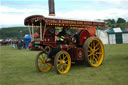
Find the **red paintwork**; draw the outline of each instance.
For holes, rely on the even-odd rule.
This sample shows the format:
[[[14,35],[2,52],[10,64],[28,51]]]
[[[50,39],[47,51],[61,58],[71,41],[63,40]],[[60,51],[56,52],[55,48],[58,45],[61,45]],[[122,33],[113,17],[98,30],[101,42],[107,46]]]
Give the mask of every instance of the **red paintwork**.
[[[83,30],[87,30],[90,34],[90,36],[92,36],[96,35],[96,27],[84,27],[86,28],[82,28],[78,29],[78,33]]]
[[[77,54],[77,59],[75,60],[84,60],[84,49],[82,48],[77,48],[77,52],[76,56]]]
[[[86,39],[90,37],[89,32],[88,31],[84,31],[84,30],[80,32],[80,45],[83,45]]]
[[[74,60],[84,60],[84,52],[83,48],[80,48],[76,47],[74,48],[70,48],[68,51],[73,61]],[[80,58],[80,56],[81,56],[81,57]]]
[[[43,42],[40,44],[50,46],[53,48],[57,48],[56,43],[54,42]]]

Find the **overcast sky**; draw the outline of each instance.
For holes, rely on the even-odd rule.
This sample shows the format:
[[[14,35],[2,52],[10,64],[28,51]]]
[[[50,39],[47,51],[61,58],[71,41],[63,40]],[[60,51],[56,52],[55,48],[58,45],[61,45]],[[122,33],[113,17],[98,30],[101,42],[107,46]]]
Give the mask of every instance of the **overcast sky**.
[[[108,18],[112,19],[116,19],[120,17],[121,17],[127,20],[128,22],[128,0],[54,0],[55,2],[56,17],[68,18],[88,20],[104,19],[108,19]],[[0,27],[20,26],[24,26],[24,21],[25,17],[36,14],[47,16],[48,16],[48,0],[0,0]]]

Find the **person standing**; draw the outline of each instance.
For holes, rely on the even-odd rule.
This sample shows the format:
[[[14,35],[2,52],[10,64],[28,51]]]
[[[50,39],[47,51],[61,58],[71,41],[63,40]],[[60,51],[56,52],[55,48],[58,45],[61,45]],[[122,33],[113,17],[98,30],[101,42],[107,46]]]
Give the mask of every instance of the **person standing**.
[[[15,41],[12,41],[12,48],[15,48]]]

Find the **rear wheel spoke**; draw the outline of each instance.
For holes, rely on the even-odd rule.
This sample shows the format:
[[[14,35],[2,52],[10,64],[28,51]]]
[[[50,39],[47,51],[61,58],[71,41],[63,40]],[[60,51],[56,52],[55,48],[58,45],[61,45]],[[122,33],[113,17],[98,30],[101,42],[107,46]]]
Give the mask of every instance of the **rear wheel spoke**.
[[[97,51],[101,48],[98,47],[94,50]]]
[[[87,56],[90,56],[94,54],[91,53]]]
[[[96,52],[96,54],[103,54],[100,52]]]
[[[92,52],[92,47],[88,46],[90,49]]]
[[[95,47],[96,47],[100,44],[98,42]]]
[[[96,67],[100,66],[103,61],[104,57],[104,48],[102,43],[100,39],[96,37],[91,37],[86,40],[83,49],[84,47],[84,53],[85,51],[84,55],[85,53],[85,59],[86,59],[89,66]],[[88,46],[88,50],[87,48]]]
[[[97,61],[99,57],[97,56],[99,55],[95,55],[95,56],[97,59]]]

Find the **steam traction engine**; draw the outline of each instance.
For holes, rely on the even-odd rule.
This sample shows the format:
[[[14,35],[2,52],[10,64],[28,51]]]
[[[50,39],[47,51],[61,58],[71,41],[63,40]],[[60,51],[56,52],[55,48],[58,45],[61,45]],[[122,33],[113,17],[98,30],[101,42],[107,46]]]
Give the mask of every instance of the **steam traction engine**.
[[[104,26],[104,22],[98,22],[86,21],[62,19],[53,18],[49,18],[39,15],[32,15],[34,16],[30,16],[25,19],[24,24],[28,26],[30,28],[32,37],[32,44],[42,46],[43,48],[42,52],[39,53],[36,57],[35,62],[37,70],[41,72],[48,72],[52,67],[54,64],[54,67],[59,74],[64,74],[68,72],[71,66],[71,63],[74,62],[80,61],[81,62],[85,62],[89,65],[87,66],[96,67],[97,67],[101,65],[103,61],[104,57],[104,48],[102,43],[100,39],[96,37],[95,36],[95,32],[96,26]],[[34,36],[35,34],[36,36],[36,37]]]

